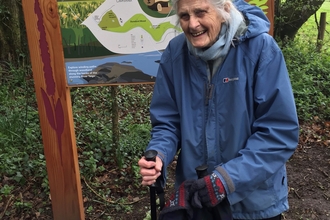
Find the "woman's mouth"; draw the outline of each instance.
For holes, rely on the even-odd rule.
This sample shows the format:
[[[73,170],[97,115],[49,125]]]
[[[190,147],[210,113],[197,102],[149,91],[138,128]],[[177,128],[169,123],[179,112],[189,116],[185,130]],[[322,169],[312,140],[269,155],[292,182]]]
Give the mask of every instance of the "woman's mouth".
[[[196,37],[205,33],[207,31],[201,31],[196,33],[192,33],[190,34],[194,37]]]

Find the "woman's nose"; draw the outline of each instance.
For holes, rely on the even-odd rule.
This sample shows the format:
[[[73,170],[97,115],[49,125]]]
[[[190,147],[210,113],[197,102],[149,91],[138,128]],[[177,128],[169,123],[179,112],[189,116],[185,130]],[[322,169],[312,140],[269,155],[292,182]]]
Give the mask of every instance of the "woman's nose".
[[[189,28],[193,29],[199,26],[200,25],[199,20],[198,18],[194,16],[190,16],[189,23]]]

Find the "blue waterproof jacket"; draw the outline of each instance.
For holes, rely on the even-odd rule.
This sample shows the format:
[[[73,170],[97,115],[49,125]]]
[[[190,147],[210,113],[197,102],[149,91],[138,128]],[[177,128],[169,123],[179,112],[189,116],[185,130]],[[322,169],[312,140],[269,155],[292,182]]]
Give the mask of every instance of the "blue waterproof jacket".
[[[206,62],[199,58],[192,55],[188,50],[184,34],[179,35],[171,41],[162,56],[156,81],[150,110],[152,125],[152,138],[147,149],[157,150],[165,168],[169,165],[179,150],[179,155],[176,170],[176,188],[185,180],[192,179],[198,179],[194,168],[203,164],[207,164],[209,168],[208,173],[215,172],[224,184],[233,214],[234,219],[258,219],[274,217],[288,209],[288,201],[287,178],[285,164],[296,148],[298,141],[299,127],[293,94],[283,54],[274,40],[268,33],[269,27],[269,21],[260,9],[241,0],[235,2],[236,6],[244,15],[248,25],[248,29],[244,35],[234,42],[225,59],[212,79],[208,79],[208,66]]]

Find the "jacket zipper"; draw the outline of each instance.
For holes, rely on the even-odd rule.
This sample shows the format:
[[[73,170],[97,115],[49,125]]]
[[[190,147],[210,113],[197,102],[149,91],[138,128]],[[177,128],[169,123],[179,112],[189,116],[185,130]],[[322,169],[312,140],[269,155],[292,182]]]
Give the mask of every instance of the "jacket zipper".
[[[206,88],[206,94],[205,101],[205,105],[208,106],[209,102],[209,101],[212,97],[213,90],[214,88],[214,84],[210,83],[207,83]]]

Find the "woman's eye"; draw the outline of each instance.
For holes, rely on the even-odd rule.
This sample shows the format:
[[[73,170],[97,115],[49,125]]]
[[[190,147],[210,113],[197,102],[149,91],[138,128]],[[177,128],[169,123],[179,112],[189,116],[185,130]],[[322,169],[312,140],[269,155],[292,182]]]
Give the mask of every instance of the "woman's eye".
[[[180,16],[180,19],[185,20],[185,21],[189,20],[189,15],[188,14],[184,14]]]
[[[205,15],[206,11],[196,11],[195,13],[196,17],[203,17]]]

